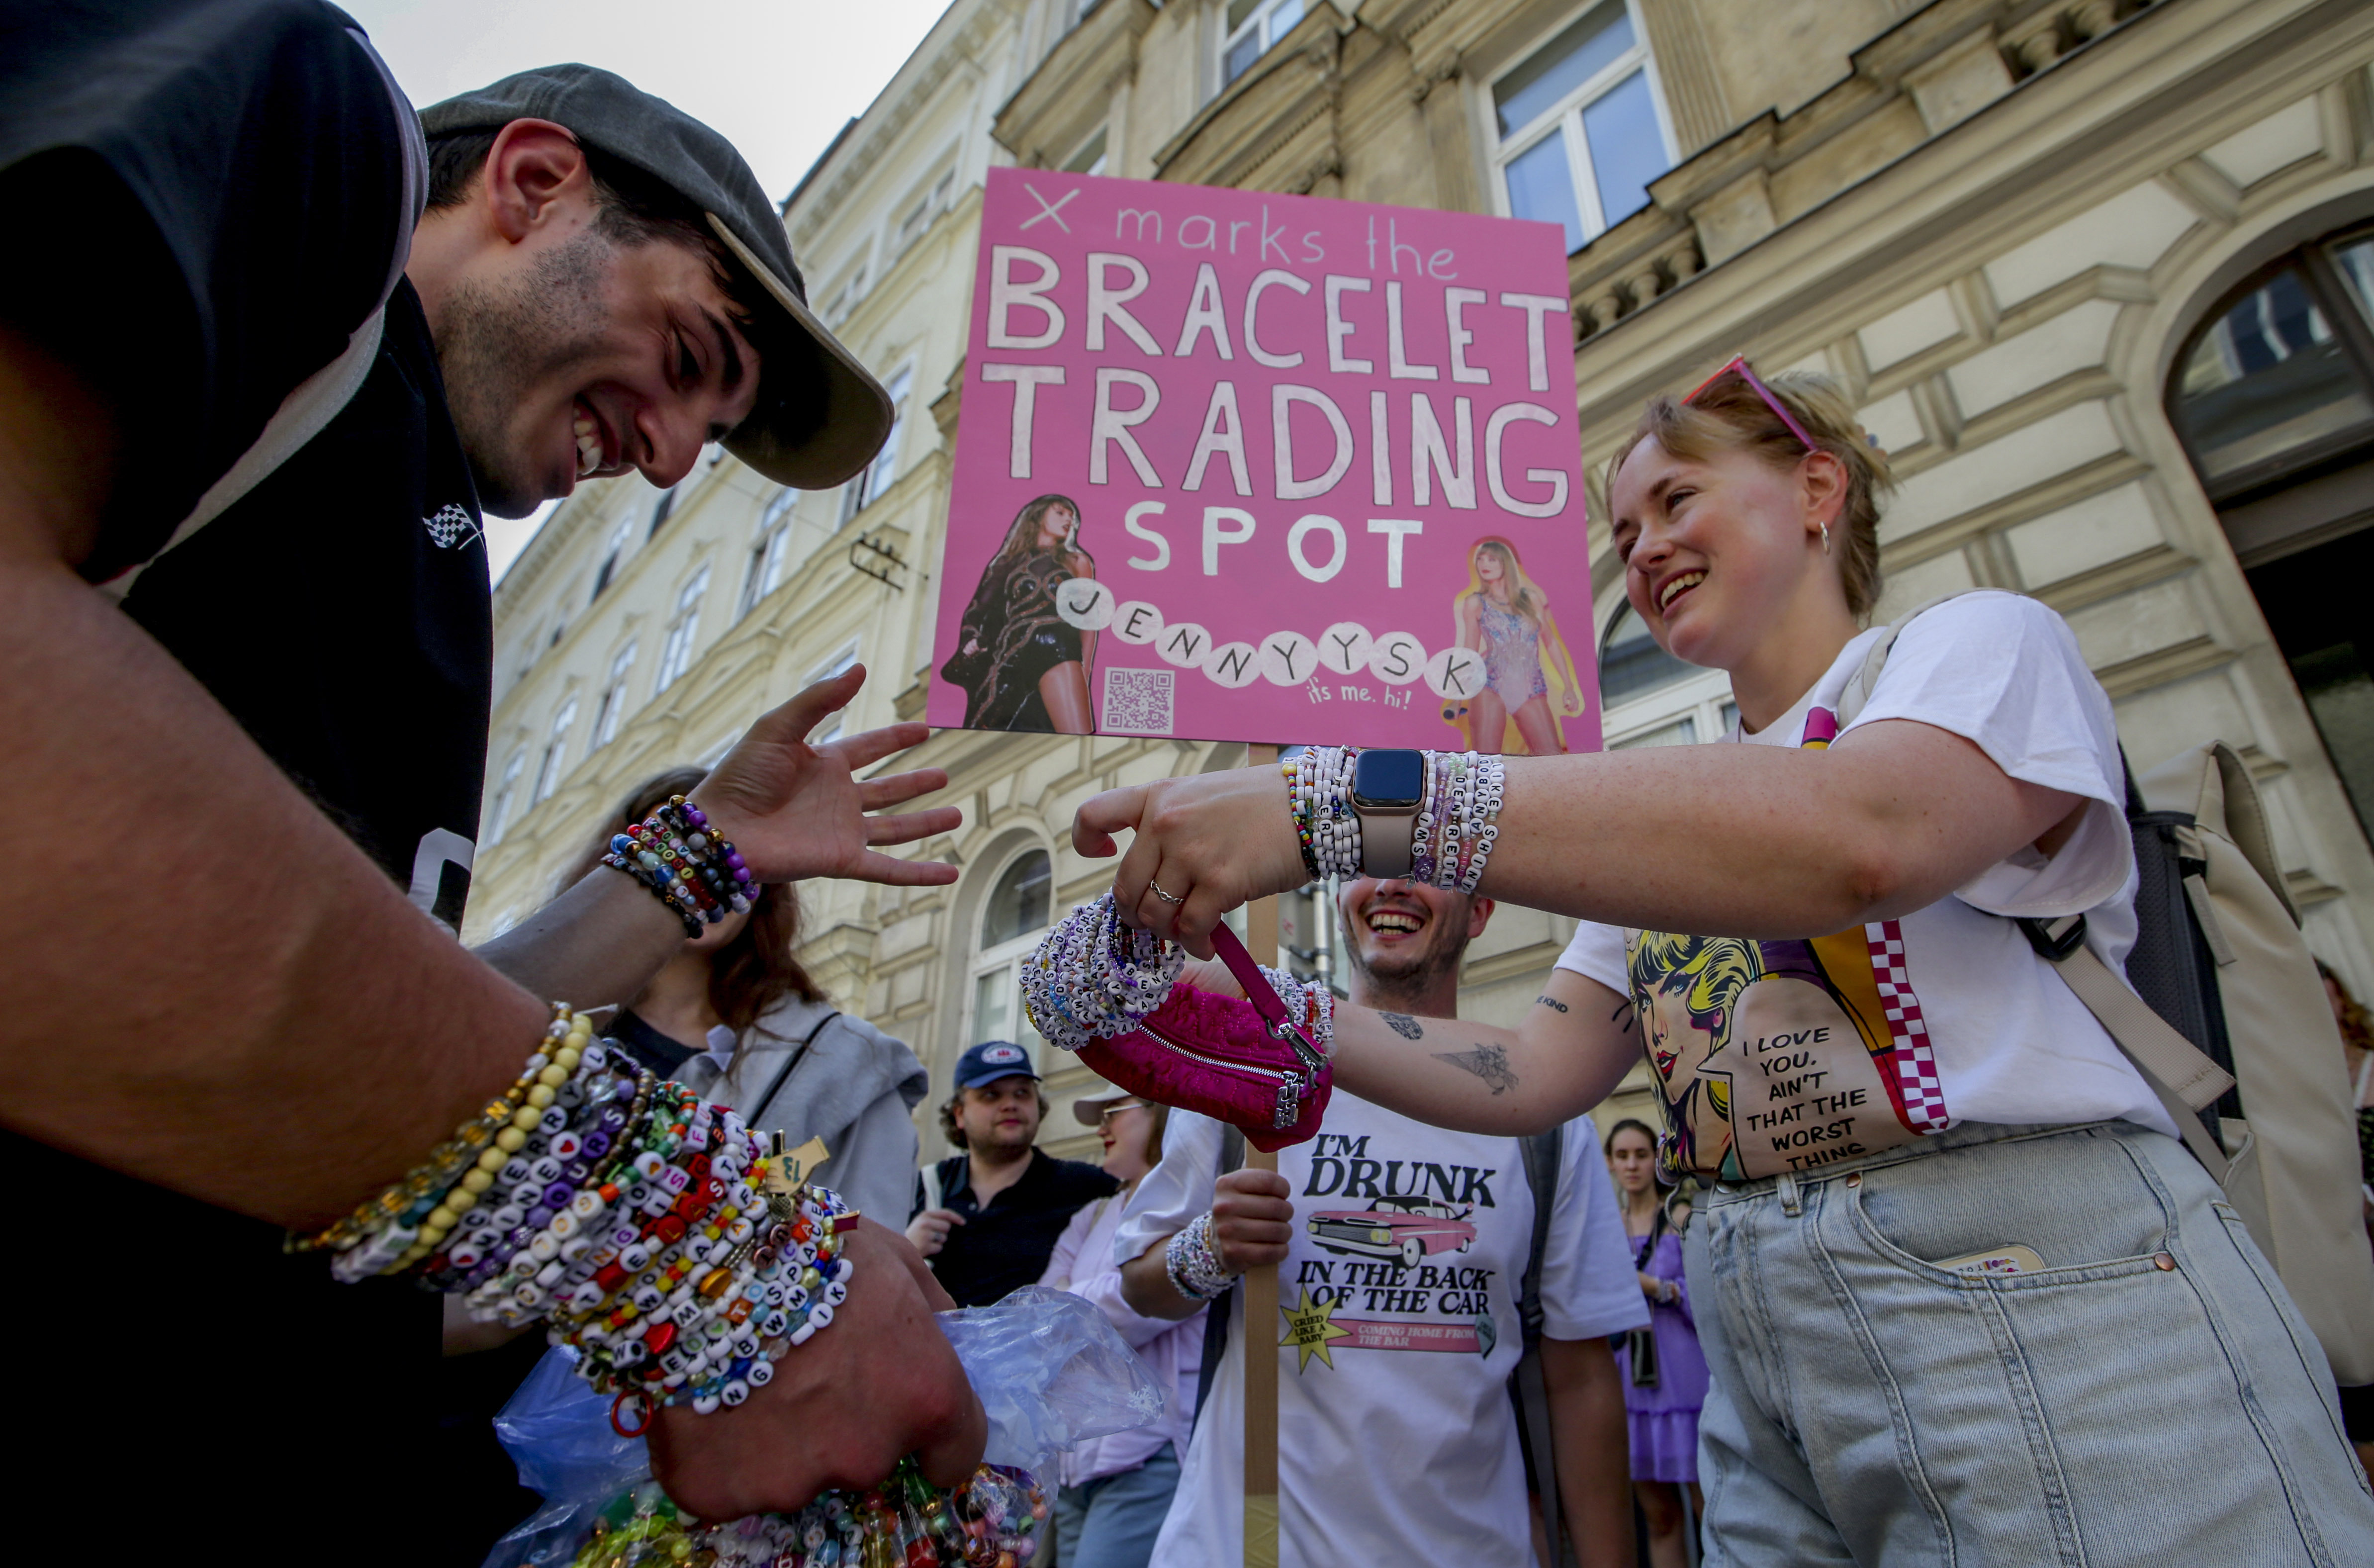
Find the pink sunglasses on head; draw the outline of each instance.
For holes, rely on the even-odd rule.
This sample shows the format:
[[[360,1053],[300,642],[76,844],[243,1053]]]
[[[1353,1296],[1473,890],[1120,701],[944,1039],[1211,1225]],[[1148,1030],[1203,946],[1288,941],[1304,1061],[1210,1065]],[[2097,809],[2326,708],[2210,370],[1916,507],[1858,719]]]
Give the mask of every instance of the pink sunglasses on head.
[[[1768,407],[1804,445],[1809,453],[1820,451],[1819,446],[1798,421],[1756,374],[1744,355],[1734,357],[1681,400],[1685,406],[1691,404],[1710,386],[1727,375],[1736,371]]]

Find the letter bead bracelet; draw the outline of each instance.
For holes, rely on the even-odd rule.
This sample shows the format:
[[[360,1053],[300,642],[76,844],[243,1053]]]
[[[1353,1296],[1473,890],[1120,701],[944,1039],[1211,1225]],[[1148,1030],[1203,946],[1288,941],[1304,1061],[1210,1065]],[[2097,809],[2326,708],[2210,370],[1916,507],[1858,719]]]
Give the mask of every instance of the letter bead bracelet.
[[[683,919],[688,937],[699,937],[704,927],[733,913],[747,912],[758,892],[749,869],[732,843],[715,833],[699,808],[679,794],[658,807],[641,822],[613,837],[601,863],[624,873],[646,886]]]
[[[1413,834],[1410,881],[1470,894],[1476,889],[1498,834],[1497,818],[1504,799],[1506,767],[1499,756],[1425,751],[1425,786]],[[1361,876],[1361,828],[1350,800],[1356,752],[1345,748],[1314,747],[1281,763],[1306,871],[1316,880],[1354,878]]]
[[[782,1176],[780,1147],[770,1152],[738,1116],[642,1069],[625,1052],[594,1038],[590,1019],[556,1003],[553,1021],[518,1082],[403,1180],[322,1233],[291,1245],[333,1249],[333,1275],[344,1280],[409,1273],[427,1288],[464,1295],[472,1317],[517,1326],[542,1319],[550,1343],[576,1349],[580,1374],[613,1398],[612,1423],[625,1436],[645,1431],[659,1406],[688,1401],[699,1413],[740,1404],[773,1376],[773,1362],[831,1322],[850,1288],[842,1239],[858,1216],[834,1193]]]
[[[1165,1267],[1172,1286],[1185,1299],[1208,1303],[1225,1294],[1236,1278],[1220,1260],[1209,1239],[1213,1215],[1207,1209],[1169,1238],[1165,1249]]]

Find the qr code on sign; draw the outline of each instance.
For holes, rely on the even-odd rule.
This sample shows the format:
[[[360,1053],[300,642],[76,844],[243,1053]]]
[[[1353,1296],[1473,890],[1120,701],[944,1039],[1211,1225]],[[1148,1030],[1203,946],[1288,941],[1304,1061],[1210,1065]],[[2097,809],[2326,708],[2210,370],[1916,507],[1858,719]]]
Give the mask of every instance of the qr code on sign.
[[[1104,672],[1100,729],[1103,733],[1168,735],[1174,730],[1175,670],[1107,667]]]

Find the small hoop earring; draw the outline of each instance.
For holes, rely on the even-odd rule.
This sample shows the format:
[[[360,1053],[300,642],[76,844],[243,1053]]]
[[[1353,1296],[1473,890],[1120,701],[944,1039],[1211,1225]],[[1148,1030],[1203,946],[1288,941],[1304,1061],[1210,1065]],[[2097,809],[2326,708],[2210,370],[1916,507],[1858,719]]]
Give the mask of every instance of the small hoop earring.
[[[1830,537],[1828,525],[1826,521],[1820,524],[1820,528],[1823,550],[1826,556],[1830,552]]]

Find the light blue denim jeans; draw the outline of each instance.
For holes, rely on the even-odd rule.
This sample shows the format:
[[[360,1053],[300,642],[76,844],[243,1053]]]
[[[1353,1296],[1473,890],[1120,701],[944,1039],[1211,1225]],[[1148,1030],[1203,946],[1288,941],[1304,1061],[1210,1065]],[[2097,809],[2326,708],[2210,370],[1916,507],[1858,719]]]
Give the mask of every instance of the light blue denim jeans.
[[[2262,1255],[2207,1174],[2176,1139],[2124,1123],[2045,1128],[1969,1125],[1854,1163],[1716,1188],[1698,1208],[1685,1243],[1689,1288],[1713,1384],[1699,1423],[1708,1565],[2135,1565],[2374,1564],[2374,1499],[2343,1432],[2328,1363]],[[2044,1271],[1971,1277],[1935,1264],[2016,1244],[2034,1249]]]
[[[1179,1482],[1179,1462],[1174,1445],[1167,1444],[1139,1468],[1059,1489],[1054,1506],[1058,1568],[1146,1568]]]

